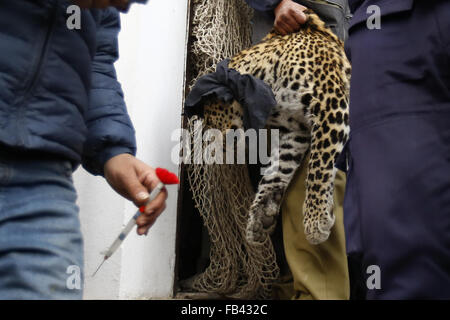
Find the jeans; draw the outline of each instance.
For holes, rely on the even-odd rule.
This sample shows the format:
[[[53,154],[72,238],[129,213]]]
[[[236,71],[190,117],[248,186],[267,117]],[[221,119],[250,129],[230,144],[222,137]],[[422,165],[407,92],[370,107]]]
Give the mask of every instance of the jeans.
[[[81,299],[83,280],[83,244],[76,200],[77,196],[72,179],[72,166],[70,161],[7,155],[0,148],[0,299]]]

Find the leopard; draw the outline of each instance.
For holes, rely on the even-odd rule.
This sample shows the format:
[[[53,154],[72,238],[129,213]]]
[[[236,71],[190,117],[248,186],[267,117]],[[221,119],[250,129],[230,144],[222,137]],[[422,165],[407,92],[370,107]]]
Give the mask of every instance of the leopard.
[[[240,52],[230,59],[228,66],[243,75],[248,74],[261,80],[270,87],[277,103],[267,120],[266,128],[279,130],[279,138],[277,159],[271,159],[266,172],[260,179],[255,196],[250,208],[246,236],[247,240],[252,243],[260,243],[275,230],[277,218],[285,193],[296,171],[301,167],[306,154],[310,154],[307,165],[306,198],[302,205],[304,231],[307,241],[314,245],[320,244],[328,239],[335,221],[333,210],[334,182],[337,170],[336,164],[350,135],[349,120],[349,100],[351,65],[346,56],[343,43],[312,10],[306,10],[307,21],[298,32],[282,35],[273,30],[257,44]],[[236,100],[228,103],[212,98],[204,106],[204,117],[208,127],[225,128],[242,128],[244,119],[243,106]]]

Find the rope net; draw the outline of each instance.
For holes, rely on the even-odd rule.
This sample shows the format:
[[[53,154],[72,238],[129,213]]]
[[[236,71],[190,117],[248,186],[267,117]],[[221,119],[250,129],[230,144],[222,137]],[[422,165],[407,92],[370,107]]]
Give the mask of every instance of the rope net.
[[[191,36],[193,37],[192,45],[190,49],[190,54],[193,79],[190,86],[192,86],[198,78],[210,72],[214,72],[217,64],[225,58],[230,58],[245,48],[250,47],[252,33],[251,22],[253,11],[243,0],[192,0],[193,9],[192,28]]]
[[[275,252],[269,235],[261,244],[250,244],[246,239],[246,230],[249,209],[255,195],[246,165],[209,164],[203,152],[195,153],[191,164],[187,164],[187,174],[195,205],[202,217],[210,238],[210,264],[203,273],[196,276],[191,282],[191,289],[198,292],[217,294],[236,299],[266,299],[271,297],[271,287],[279,275]],[[192,85],[198,77],[215,70],[216,64],[225,58],[231,57],[243,49],[251,45],[251,23],[252,11],[243,0],[193,0],[194,11],[192,35],[194,40],[190,49],[191,66],[194,78]],[[210,129],[207,111],[204,119],[200,120],[195,116],[188,120],[188,127],[191,139],[191,150],[195,149],[196,137],[201,137]],[[203,139],[199,143],[204,151],[210,139]],[[223,132],[226,128],[213,127]]]

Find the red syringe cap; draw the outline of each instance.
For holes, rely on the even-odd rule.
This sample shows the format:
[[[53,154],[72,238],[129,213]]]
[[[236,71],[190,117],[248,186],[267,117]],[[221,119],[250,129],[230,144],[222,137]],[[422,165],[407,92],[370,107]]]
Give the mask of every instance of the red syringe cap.
[[[177,176],[173,173],[165,169],[161,168],[156,168],[156,174],[161,182],[166,185],[168,185],[179,184],[180,182]]]

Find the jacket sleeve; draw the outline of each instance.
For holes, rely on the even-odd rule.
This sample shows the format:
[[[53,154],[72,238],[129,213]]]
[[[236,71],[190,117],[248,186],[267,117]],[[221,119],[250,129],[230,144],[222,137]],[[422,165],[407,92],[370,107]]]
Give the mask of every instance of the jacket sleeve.
[[[92,75],[90,95],[90,102],[85,117],[88,133],[87,139],[84,146],[82,166],[93,175],[103,175],[103,165],[111,158],[119,154],[126,153],[135,155],[136,149],[135,132],[127,111],[121,86],[117,80],[114,63],[118,58],[118,33],[120,29],[120,20],[119,13],[114,9],[107,9],[103,11],[97,33],[97,49],[92,64]]]
[[[246,0],[247,3],[254,9],[260,11],[273,11],[281,1],[282,0]]]
[[[125,13],[128,12],[129,9],[133,3],[146,4],[148,0],[129,0],[127,4],[120,8],[118,8],[118,10]]]

